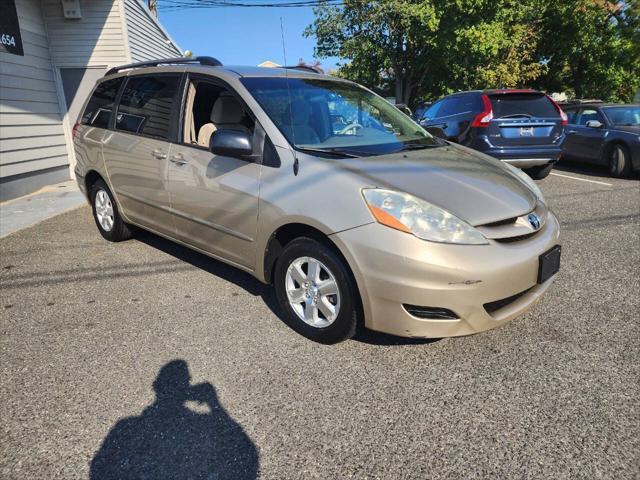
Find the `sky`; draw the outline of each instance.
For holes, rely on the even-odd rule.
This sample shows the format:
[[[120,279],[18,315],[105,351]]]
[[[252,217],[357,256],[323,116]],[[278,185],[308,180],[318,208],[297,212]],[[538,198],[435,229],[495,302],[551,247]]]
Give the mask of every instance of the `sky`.
[[[257,65],[267,59],[279,64],[284,64],[284,60],[280,20],[282,16],[287,64],[295,65],[301,57],[308,63],[312,63],[314,59],[313,52],[316,38],[304,38],[303,31],[314,19],[312,7],[295,8],[225,7],[223,8],[172,10],[159,9],[159,19],[170,35],[178,44],[182,50],[191,50],[194,55],[206,55],[215,57],[226,65]],[[336,68],[337,58],[321,59],[321,65],[325,70]]]

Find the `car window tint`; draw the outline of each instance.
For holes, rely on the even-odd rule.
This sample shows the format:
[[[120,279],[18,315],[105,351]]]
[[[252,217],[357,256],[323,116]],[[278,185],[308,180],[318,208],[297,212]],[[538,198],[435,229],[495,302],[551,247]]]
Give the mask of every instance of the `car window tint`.
[[[576,123],[579,125],[586,125],[587,122],[593,120],[601,121],[597,110],[593,109],[583,109],[580,113]]]
[[[180,75],[159,75],[157,76],[149,76],[131,77],[125,86],[116,115],[116,128],[122,130],[160,139],[168,139],[171,122],[172,110],[180,79]]]
[[[578,110],[576,109],[569,109],[563,108],[564,111],[567,115],[569,124],[575,124],[575,123],[577,119],[577,114]]]
[[[101,128],[108,128],[109,123],[117,94],[125,77],[120,77],[115,79],[104,81],[97,86],[90,99],[81,118],[81,124],[90,125]]]
[[[494,95],[489,96],[493,111],[494,118],[498,118],[523,114],[533,117],[559,117],[559,112],[548,97],[541,93],[530,93],[510,93]]]
[[[443,103],[443,101],[439,101],[430,106],[424,113],[422,117],[424,119],[431,119],[435,118],[439,115],[439,111]]]
[[[457,100],[454,98],[448,98],[443,100],[443,104],[441,108],[438,113],[438,117],[444,117],[456,114]]]
[[[455,115],[467,113],[480,112],[483,110],[483,106],[482,101],[479,95],[471,94],[464,95],[457,95],[447,100],[446,115]]]

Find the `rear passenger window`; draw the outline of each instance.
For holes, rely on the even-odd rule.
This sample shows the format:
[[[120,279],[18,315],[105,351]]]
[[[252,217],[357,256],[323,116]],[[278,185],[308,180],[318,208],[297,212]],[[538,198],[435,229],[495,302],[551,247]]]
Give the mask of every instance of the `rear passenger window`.
[[[157,76],[142,76],[130,77],[125,86],[116,115],[116,128],[122,130],[155,138],[164,139],[169,139],[172,111],[180,79],[180,75],[159,75]]]
[[[125,77],[120,77],[115,79],[104,81],[97,86],[88,103],[82,116],[80,123],[101,128],[108,128],[110,119],[114,106],[116,96]]]

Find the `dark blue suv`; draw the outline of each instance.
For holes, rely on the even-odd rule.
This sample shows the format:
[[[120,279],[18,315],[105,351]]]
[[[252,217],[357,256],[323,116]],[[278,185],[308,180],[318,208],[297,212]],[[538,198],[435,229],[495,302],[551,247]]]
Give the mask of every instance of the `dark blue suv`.
[[[544,93],[533,90],[482,90],[456,93],[443,98],[435,103],[421,115],[419,123],[434,135],[480,151],[521,168],[533,178],[540,179],[547,176],[560,156],[567,116],[558,105]]]

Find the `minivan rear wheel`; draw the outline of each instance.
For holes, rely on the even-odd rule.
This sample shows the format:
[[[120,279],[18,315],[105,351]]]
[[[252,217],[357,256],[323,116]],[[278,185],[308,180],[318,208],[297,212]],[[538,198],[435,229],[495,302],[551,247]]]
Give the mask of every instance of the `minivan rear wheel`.
[[[94,219],[100,233],[106,240],[116,242],[128,239],[132,236],[129,226],[125,223],[120,214],[116,203],[110,190],[104,181],[100,179],[95,182],[92,186],[90,195]]]
[[[277,301],[287,324],[297,332],[310,339],[325,344],[334,344],[352,337],[356,332],[358,321],[358,294],[355,284],[343,260],[331,249],[322,243],[308,237],[302,237],[293,240],[285,246],[276,264],[274,284]]]
[[[549,175],[553,168],[554,163],[552,162],[545,165],[524,169],[525,173],[526,173],[532,178],[536,180],[540,180],[545,178]]]

